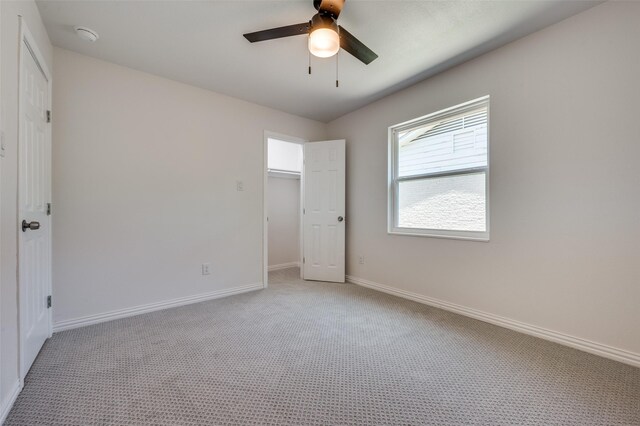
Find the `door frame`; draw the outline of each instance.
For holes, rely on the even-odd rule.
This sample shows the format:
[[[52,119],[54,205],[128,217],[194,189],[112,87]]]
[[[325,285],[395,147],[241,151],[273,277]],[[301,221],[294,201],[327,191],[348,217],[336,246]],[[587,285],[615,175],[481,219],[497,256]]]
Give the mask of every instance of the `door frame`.
[[[47,81],[48,98],[47,103],[47,109],[51,111],[52,99],[52,76],[35,39],[30,31],[24,18],[19,16],[20,39],[19,52],[18,99],[18,141],[17,164],[18,168],[17,193],[19,198],[20,182],[20,152],[22,132],[21,123],[23,115],[22,82],[22,77],[24,69],[23,52],[26,48],[28,54],[32,55]],[[17,252],[18,315],[19,343],[19,374],[21,387],[23,385],[26,374],[24,356],[24,322],[23,315],[25,310],[23,306],[22,291],[22,286],[20,274],[21,250],[20,236],[18,228],[20,221],[20,206],[18,201],[16,208],[16,218]],[[49,149],[47,156],[49,175],[48,191],[50,198],[52,193],[52,170],[51,166],[52,146],[52,126],[50,123],[46,128],[45,135]],[[52,295],[52,223],[51,216],[48,216],[49,223],[48,229],[49,245],[48,250],[49,254],[48,289],[50,295]],[[52,307],[48,311],[48,336],[52,337]]]
[[[263,254],[262,258],[263,276],[263,288],[268,288],[268,139],[274,139],[303,145],[309,141],[302,138],[282,134],[275,132],[265,130],[263,140]],[[302,168],[300,181],[299,228],[299,253],[300,275],[302,278],[302,267],[303,251],[304,247],[303,243],[302,220],[304,193],[304,167]],[[302,149],[303,155],[304,162],[304,149]]]

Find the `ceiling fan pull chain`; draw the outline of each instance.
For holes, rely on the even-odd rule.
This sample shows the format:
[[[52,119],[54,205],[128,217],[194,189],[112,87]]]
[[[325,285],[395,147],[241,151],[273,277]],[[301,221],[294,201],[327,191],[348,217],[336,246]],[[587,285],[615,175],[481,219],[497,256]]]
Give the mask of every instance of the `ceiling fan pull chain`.
[[[308,74],[311,75],[311,53],[307,48],[308,52]]]
[[[340,87],[339,86],[339,52],[335,54],[336,60],[336,88]]]

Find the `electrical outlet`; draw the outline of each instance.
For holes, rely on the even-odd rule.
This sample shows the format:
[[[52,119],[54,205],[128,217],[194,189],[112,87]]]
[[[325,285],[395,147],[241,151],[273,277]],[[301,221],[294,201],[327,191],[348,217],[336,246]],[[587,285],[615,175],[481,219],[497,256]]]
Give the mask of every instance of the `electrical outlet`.
[[[358,263],[361,264],[365,264],[365,257],[362,255],[360,255],[358,259]]]
[[[244,191],[244,185],[243,181],[238,180],[237,182],[236,180],[236,187],[237,191]]]
[[[202,275],[210,275],[211,272],[210,271],[211,264],[209,263],[206,263],[202,264]]]

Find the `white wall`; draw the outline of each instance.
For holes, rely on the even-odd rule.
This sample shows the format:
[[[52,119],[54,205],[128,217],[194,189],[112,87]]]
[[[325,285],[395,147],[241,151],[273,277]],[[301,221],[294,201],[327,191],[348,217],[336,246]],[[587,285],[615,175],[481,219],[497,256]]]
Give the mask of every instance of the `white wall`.
[[[18,80],[19,74],[18,51],[20,43],[19,14],[23,17],[44,57],[47,67],[51,70],[52,60],[52,47],[34,1],[0,1],[1,39],[0,53],[1,75],[0,119],[5,142],[5,158],[0,158],[1,176],[0,216],[1,252],[0,292],[0,417],[7,406],[18,385],[18,349],[17,298],[17,228],[18,224],[16,199],[17,195],[18,106]]]
[[[268,230],[268,266],[288,264],[300,261],[300,236],[299,232],[300,226],[300,180],[291,178],[268,177],[268,215],[269,219]]]
[[[298,143],[283,141],[276,139],[268,138],[268,169],[302,172],[303,154],[302,145]]]
[[[262,282],[263,166],[264,130],[315,140],[324,138],[326,129],[324,124],[284,113],[56,48],[54,54],[53,196],[54,200],[53,229],[53,266],[54,324],[101,313]],[[211,262],[211,275],[201,276],[201,263]],[[236,191],[236,181],[244,181],[244,192]]]
[[[329,123],[329,138],[347,138],[347,214],[348,274],[405,291],[434,298],[640,354],[640,261],[640,173],[639,160],[640,74],[640,2],[609,2],[457,67]],[[388,126],[486,95],[491,95],[490,137],[491,185],[491,239],[489,243],[388,235],[386,231],[387,193],[387,130]],[[358,264],[358,255],[365,255],[365,265]]]

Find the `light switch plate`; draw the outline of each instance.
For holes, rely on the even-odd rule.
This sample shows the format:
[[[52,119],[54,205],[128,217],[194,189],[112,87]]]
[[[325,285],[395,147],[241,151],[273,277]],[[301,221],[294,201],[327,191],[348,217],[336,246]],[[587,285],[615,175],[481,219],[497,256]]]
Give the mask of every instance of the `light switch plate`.
[[[211,271],[210,272],[211,264],[209,263],[206,263],[202,264],[202,275],[210,275]]]
[[[5,136],[4,131],[0,131],[0,157],[5,157]]]

